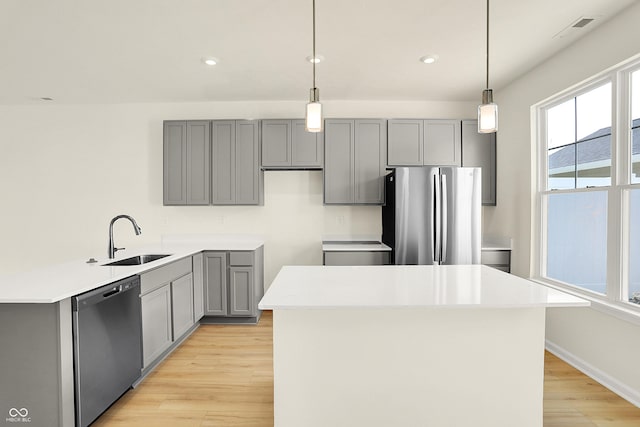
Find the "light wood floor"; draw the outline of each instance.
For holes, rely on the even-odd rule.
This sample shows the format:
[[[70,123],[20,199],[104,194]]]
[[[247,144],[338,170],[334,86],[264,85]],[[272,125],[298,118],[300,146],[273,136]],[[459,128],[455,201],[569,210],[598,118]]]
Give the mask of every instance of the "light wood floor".
[[[273,425],[272,319],[271,312],[265,312],[258,326],[216,325],[203,325],[135,389],[126,394],[92,425],[96,427],[152,426],[157,427],[268,427]],[[640,427],[640,410],[552,355],[545,353],[544,427]]]

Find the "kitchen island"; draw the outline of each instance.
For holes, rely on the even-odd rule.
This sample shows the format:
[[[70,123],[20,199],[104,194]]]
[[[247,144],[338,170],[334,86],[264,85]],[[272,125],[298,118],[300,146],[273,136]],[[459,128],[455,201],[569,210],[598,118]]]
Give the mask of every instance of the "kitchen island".
[[[545,312],[547,307],[589,306],[588,301],[482,265],[463,266],[309,266],[283,267],[259,304],[260,309],[273,309],[274,371],[274,415],[276,427],[303,426],[411,426],[542,427],[543,371]]]

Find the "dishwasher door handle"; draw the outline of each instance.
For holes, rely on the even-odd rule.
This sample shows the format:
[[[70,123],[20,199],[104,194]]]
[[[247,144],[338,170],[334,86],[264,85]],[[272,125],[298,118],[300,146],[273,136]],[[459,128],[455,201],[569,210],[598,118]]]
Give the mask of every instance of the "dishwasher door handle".
[[[104,298],[108,298],[121,292],[122,290],[122,286],[118,286],[106,292],[101,296]]]

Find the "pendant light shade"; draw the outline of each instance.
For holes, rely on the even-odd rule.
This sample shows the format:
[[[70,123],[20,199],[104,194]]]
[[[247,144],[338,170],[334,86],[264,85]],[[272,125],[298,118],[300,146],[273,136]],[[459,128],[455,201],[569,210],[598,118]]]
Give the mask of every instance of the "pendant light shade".
[[[310,102],[306,105],[306,116],[305,125],[306,131],[311,132],[322,132],[322,105],[319,101],[319,92],[317,88],[311,88]]]
[[[315,15],[315,0],[312,0],[312,19],[313,25],[312,29],[313,39],[313,56],[314,60],[312,61],[313,71],[313,86],[310,91],[310,102],[306,105],[305,122],[305,129],[309,132],[322,132],[322,106],[319,100],[319,91],[316,85],[316,75],[315,71],[316,63],[316,58]]]
[[[486,17],[486,88],[482,94],[482,103],[478,108],[478,133],[495,133],[498,129],[498,106],[493,101],[493,96],[492,89],[489,89],[489,0],[486,3],[487,8]]]
[[[482,104],[478,106],[478,133],[492,133],[497,131],[498,127],[498,106],[493,101],[492,89],[487,89],[483,91],[482,100]]]

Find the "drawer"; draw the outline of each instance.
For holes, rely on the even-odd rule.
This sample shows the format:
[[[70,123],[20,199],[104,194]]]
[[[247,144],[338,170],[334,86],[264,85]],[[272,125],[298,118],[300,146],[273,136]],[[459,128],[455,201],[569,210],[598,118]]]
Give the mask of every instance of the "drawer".
[[[365,265],[386,265],[390,264],[390,252],[384,251],[346,251],[342,252],[338,251],[328,251],[324,253],[324,265],[342,266]]]
[[[229,266],[253,266],[254,262],[254,251],[245,251],[241,252],[233,251],[229,253]]]
[[[192,272],[192,257],[188,257],[182,259],[141,274],[141,295],[148,293],[160,287],[165,284],[185,275]]]
[[[481,253],[481,264],[494,265],[510,265],[510,251],[506,250],[483,250]]]

